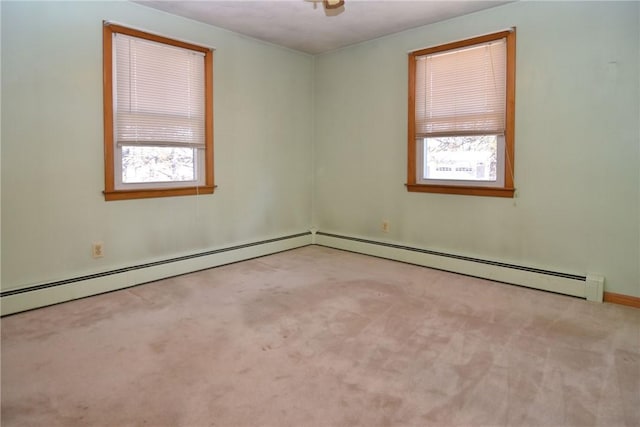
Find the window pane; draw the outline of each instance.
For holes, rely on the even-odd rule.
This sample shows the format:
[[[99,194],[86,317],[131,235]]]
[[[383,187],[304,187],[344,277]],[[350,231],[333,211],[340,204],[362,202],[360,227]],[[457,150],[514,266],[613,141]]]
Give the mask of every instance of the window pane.
[[[498,144],[496,135],[483,135],[481,136],[446,137],[423,138],[425,143],[423,179],[449,180],[486,181],[497,181],[497,160]]]
[[[122,149],[122,183],[175,182],[196,181],[196,149],[185,147],[165,147],[131,146],[124,145]]]

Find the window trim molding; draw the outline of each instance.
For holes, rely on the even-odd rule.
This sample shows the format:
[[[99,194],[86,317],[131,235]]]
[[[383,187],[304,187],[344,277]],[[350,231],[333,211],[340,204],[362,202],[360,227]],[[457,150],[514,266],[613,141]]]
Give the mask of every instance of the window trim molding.
[[[104,21],[103,26],[103,91],[105,188],[103,192],[106,201],[117,200],[209,194],[213,194],[215,189],[213,168],[214,164],[213,141],[213,54],[212,49],[122,26]],[[113,121],[113,54],[112,33],[118,33],[192,50],[204,53],[205,79],[205,139],[204,158],[205,168],[204,185],[166,188],[148,189],[116,190],[115,185],[115,164]]]
[[[514,145],[515,127],[515,89],[516,31],[515,27],[511,29],[414,51],[408,54],[408,148],[407,181],[405,185],[409,192],[433,193],[514,198],[515,193],[514,180],[514,161],[515,149]],[[417,150],[415,134],[415,83],[416,57],[506,38],[506,100],[504,146],[505,144],[504,187],[491,187],[456,185],[426,184],[418,183],[417,176]]]

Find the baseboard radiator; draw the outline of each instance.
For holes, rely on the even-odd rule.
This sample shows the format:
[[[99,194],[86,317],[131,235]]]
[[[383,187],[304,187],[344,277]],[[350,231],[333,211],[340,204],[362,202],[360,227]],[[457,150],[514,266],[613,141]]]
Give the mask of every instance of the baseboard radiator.
[[[574,296],[597,302],[603,302],[604,277],[594,274],[580,276],[455,255],[402,245],[316,231],[312,231],[212,250],[200,253],[146,263],[74,278],[10,289],[0,292],[0,312],[2,316],[130,287],[149,282],[254,258],[313,244],[369,255],[491,280]]]
[[[408,263],[501,282],[578,297],[597,302],[603,302],[604,277],[596,274],[589,274],[583,276],[550,271],[450,254],[418,248],[348,236],[316,231],[313,236],[314,244]]]
[[[12,289],[0,292],[0,312],[2,316],[46,306],[130,287],[149,282],[232,263],[259,257],[312,244],[312,232],[306,232],[297,234],[237,245],[184,256],[150,262],[84,276]]]

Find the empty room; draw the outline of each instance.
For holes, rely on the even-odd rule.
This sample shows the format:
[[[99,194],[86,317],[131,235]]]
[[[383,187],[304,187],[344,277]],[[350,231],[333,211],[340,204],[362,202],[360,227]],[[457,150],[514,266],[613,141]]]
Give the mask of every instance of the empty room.
[[[640,426],[640,1],[402,1],[322,0],[246,1],[4,1],[0,2],[1,30],[1,271],[1,424],[9,426]]]

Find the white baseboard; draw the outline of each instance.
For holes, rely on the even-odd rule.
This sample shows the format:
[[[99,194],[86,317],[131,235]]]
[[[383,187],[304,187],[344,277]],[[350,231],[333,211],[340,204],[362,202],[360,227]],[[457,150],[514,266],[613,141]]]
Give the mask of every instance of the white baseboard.
[[[312,244],[312,233],[307,232],[299,234],[213,250],[203,253],[149,263],[62,281],[23,287],[19,289],[10,289],[2,292],[0,303],[0,312],[3,316],[19,312],[125,288],[148,282],[263,256]]]
[[[263,256],[308,245],[315,244],[452,272],[578,297],[597,302],[603,302],[604,277],[591,274],[580,276],[475,259],[406,246],[320,232],[313,231],[214,250],[202,253],[144,264],[67,280],[2,291],[0,302],[0,315],[6,315],[125,288],[166,278]]]
[[[315,232],[313,240],[315,244],[408,263],[496,281],[518,285],[587,299],[591,301],[602,302],[604,277],[589,275],[589,278],[596,277],[600,280],[587,280],[587,277],[541,270],[537,269],[446,254],[422,249],[352,237],[319,232]]]

